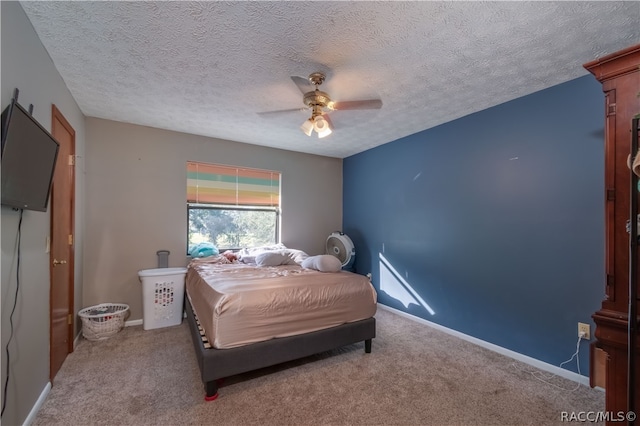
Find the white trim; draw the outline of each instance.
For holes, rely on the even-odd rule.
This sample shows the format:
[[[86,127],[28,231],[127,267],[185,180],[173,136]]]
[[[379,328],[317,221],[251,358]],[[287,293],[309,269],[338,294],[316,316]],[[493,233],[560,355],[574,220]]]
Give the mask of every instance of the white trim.
[[[141,319],[137,319],[139,320],[134,320],[126,321],[124,325],[126,327],[134,326],[138,326],[143,325],[143,320]]]
[[[51,382],[48,382],[40,395],[38,399],[32,408],[29,414],[25,420],[22,426],[27,426],[31,424],[35,419],[40,409],[44,403],[51,389]]]
[[[415,316],[380,303],[378,303],[378,307],[409,319],[462,339],[498,353],[533,366],[561,377],[589,386],[589,377],[581,375],[559,367],[519,353],[485,341],[438,324]],[[596,389],[605,390],[598,387]]]
[[[76,336],[73,343],[73,347],[74,351],[76,349],[79,342],[80,337],[82,333],[81,332],[76,335]]]

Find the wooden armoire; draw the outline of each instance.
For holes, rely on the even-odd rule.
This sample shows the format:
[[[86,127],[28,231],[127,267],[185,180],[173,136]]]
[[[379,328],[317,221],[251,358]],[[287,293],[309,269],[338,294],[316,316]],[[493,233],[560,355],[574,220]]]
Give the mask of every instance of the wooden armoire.
[[[591,359],[592,370],[591,379],[594,386],[593,366],[598,362],[593,358],[597,347],[604,356],[604,374],[606,411],[617,412],[627,412],[629,403],[627,384],[628,360],[630,264],[630,235],[627,231],[627,222],[630,218],[631,186],[631,173],[628,163],[631,147],[633,117],[640,113],[640,45],[636,45],[583,65],[601,83],[605,97],[604,121],[605,125],[605,246],[605,296],[600,309],[591,316],[596,324],[595,335],[596,341],[592,344]],[[640,392],[632,393],[631,401],[637,411],[640,407]],[[637,366],[640,352],[640,344],[636,340],[634,360]],[[640,386],[640,367],[635,367],[636,387]],[[640,198],[637,191],[633,191],[636,203]],[[638,288],[638,280],[633,284]],[[638,304],[637,296],[634,304]]]

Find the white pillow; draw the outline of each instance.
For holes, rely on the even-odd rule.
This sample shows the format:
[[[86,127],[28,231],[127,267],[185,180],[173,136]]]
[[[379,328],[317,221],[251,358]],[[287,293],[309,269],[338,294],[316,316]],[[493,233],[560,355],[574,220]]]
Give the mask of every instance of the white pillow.
[[[245,255],[256,255],[259,253],[266,251],[283,250],[288,249],[285,245],[281,243],[267,246],[261,246],[248,248],[244,248],[238,251],[238,255],[242,256]]]
[[[317,270],[321,272],[339,272],[342,268],[342,264],[339,259],[332,255],[318,255],[309,257],[302,261],[301,266],[304,268]]]
[[[281,253],[273,252],[263,252],[255,255],[255,263],[259,266],[276,266],[281,265],[296,264],[292,258]]]
[[[305,252],[301,250],[293,249],[286,249],[279,252],[289,257],[297,264],[301,264],[303,260],[309,257],[309,255]]]
[[[240,262],[247,264],[256,264],[256,256],[261,253],[267,251],[284,250],[288,248],[283,244],[279,243],[274,245],[254,247],[248,248],[244,248],[240,250],[236,253]]]
[[[246,255],[238,255],[238,260],[243,263],[248,264],[255,264],[256,262],[256,256],[254,255],[248,255],[244,254]]]

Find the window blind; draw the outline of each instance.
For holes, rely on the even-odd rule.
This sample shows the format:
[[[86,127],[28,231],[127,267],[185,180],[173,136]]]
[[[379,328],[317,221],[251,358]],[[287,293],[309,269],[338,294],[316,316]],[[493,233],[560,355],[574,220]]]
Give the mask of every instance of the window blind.
[[[280,195],[280,173],[273,171],[245,168],[223,165],[194,162],[187,162],[187,202],[199,204],[214,204],[244,206],[262,206],[279,207]]]

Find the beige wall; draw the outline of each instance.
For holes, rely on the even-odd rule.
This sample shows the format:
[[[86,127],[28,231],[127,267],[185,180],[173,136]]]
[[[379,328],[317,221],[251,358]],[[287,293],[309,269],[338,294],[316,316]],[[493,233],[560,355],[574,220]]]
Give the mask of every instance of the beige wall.
[[[24,211],[22,226],[20,284],[15,312],[13,318],[14,334],[9,347],[10,357],[10,377],[7,393],[7,405],[2,420],[3,424],[22,424],[32,412],[34,405],[49,383],[49,256],[45,249],[50,227],[49,212]],[[76,244],[75,248],[77,259],[75,272],[75,312],[79,309],[82,299],[81,285],[82,265],[79,255],[82,251],[83,199],[84,118],[19,4],[15,2],[1,1],[0,5],[1,19],[1,108],[5,108],[10,102],[15,88],[19,89],[19,101],[23,106],[34,105],[34,117],[50,131],[51,119],[51,105],[55,104],[76,131],[76,152],[78,156],[76,178]],[[0,209],[1,219],[1,272],[2,380],[1,393],[6,377],[6,364],[5,347],[10,335],[10,316],[16,292],[17,238],[19,213],[3,205]]]
[[[83,301],[85,306],[107,302],[128,303],[131,309],[129,320],[142,319],[142,294],[137,272],[141,269],[155,268],[157,264],[156,250],[170,250],[169,267],[186,265],[187,214],[186,207],[186,162],[192,160],[282,171],[282,242],[287,246],[304,250],[312,254],[323,253],[327,234],[342,228],[342,160],[174,132],[94,118],[87,118],[86,181],[86,216]],[[308,141],[301,135],[301,144]]]

